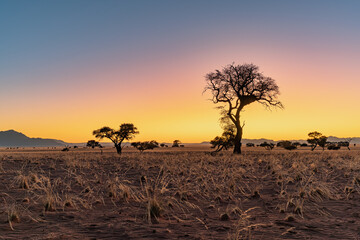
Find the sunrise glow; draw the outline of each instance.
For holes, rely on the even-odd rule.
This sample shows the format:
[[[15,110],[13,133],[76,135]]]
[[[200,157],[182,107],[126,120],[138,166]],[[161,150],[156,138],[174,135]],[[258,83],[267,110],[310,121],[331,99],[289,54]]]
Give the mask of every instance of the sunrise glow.
[[[187,143],[208,141],[222,132],[218,122],[219,112],[211,101],[209,93],[203,93],[206,74],[233,62],[257,64],[265,75],[275,79],[282,93],[279,98],[285,106],[284,110],[267,110],[257,103],[247,106],[241,117],[245,121],[244,138],[295,139],[305,139],[308,132],[316,130],[328,135],[343,137],[360,136],[360,113],[357,109],[359,89],[360,32],[356,31],[360,18],[354,5],[360,5],[354,1],[352,6],[340,2],[308,1],[310,8],[302,0],[299,6],[288,1],[258,1],[243,3],[239,1],[31,1],[9,1],[0,3],[0,116],[0,130],[14,129],[32,137],[53,138],[71,142],[83,142],[93,138],[92,131],[103,126],[117,127],[122,123],[129,122],[134,123],[141,133],[135,138],[140,141],[154,139],[160,142],[172,142],[175,138]]]

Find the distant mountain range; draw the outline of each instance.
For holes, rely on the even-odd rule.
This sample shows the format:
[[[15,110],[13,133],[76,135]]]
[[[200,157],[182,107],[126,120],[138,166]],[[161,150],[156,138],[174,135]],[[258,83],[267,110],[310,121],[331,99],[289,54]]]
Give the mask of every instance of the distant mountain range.
[[[6,131],[0,131],[0,147],[49,147],[64,146],[69,144],[65,142],[60,140],[50,139],[36,138],[32,138],[28,137],[22,133],[13,130],[10,130]]]
[[[69,143],[59,140],[54,139],[32,138],[28,137],[22,133],[18,132],[14,130],[9,130],[7,131],[0,131],[0,147],[46,147],[67,146],[65,145],[72,146],[76,145],[79,146],[85,146],[86,143]],[[260,138],[262,139],[243,139],[242,142],[244,144],[249,143],[253,143],[256,145],[260,144],[264,142],[275,143],[275,144],[280,141],[273,141],[275,140]],[[332,136],[328,137],[328,142],[334,142],[347,141],[349,138],[340,138]],[[357,138],[351,138],[351,144],[360,144],[360,138],[356,137]],[[289,140],[295,142],[306,143],[306,140]],[[104,146],[114,146],[110,143],[100,143]],[[200,144],[209,144],[209,142],[203,142]],[[168,143],[169,147],[172,143]],[[129,142],[124,144],[129,145]]]

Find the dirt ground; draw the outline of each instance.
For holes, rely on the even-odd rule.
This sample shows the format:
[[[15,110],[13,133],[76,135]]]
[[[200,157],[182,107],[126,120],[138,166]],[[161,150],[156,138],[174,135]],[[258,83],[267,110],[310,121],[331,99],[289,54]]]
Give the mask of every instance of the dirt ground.
[[[99,150],[78,149],[63,153],[58,149],[0,149],[0,239],[360,239],[360,149],[329,151],[316,150],[312,152],[307,149],[291,151],[274,149],[269,151],[259,148],[246,148],[242,156],[235,156],[228,152],[210,156],[208,147],[187,147],[180,149],[161,149],[140,153],[129,148],[119,157],[112,148],[106,149],[102,155]]]

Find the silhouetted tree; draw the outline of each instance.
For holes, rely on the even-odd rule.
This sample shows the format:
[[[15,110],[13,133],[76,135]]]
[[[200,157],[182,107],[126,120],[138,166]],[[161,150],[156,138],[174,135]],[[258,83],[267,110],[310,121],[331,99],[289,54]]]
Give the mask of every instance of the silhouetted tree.
[[[103,146],[98,142],[94,140],[89,140],[86,145],[86,147],[90,147],[94,149],[96,147],[100,148],[101,154],[103,153],[103,149],[102,151]]]
[[[318,144],[321,148],[322,146],[322,148],[324,152],[326,146],[328,142],[327,141],[327,137],[325,136],[321,136],[318,141]]]
[[[159,145],[156,141],[152,140],[152,141],[139,142],[135,142],[131,143],[131,146],[135,147],[137,149],[141,152],[145,151],[146,150],[151,150],[155,148],[159,147]]]
[[[281,147],[287,150],[292,150],[297,149],[297,146],[301,144],[297,142],[293,143],[291,141],[285,140],[287,141],[281,141],[276,144],[278,145],[276,146]]]
[[[172,147],[179,147],[179,144],[182,142],[179,140],[174,140],[173,143]]]
[[[328,148],[327,146],[328,150],[339,150],[341,147],[341,145],[337,143],[329,143]]]
[[[236,65],[234,63],[224,67],[221,71],[217,70],[206,75],[206,79],[207,85],[204,91],[210,90],[212,94],[212,101],[216,104],[224,104],[220,107],[227,111],[227,115],[235,126],[236,128],[236,132],[234,140],[234,154],[241,154],[241,143],[244,124],[241,124],[240,119],[240,113],[244,107],[254,102],[258,102],[267,107],[278,107],[282,108],[283,106],[280,101],[277,100],[279,93],[278,87],[274,79],[265,76],[260,72],[258,67],[252,64]]]
[[[311,145],[312,149],[311,148],[312,152],[318,145],[323,148],[324,151],[327,141],[327,137],[322,135],[322,134],[316,131],[308,133],[309,139],[307,139],[307,142]]]
[[[95,147],[99,147],[102,148],[101,144],[98,142],[94,140],[89,140],[86,145],[86,147],[90,147],[94,149]]]
[[[260,146],[263,147],[268,150],[272,150],[275,146],[275,144],[271,143],[269,143],[265,141],[266,142],[261,143]]]
[[[109,127],[104,127],[93,131],[93,135],[95,135],[95,137],[100,139],[107,138],[111,140],[113,142],[118,154],[121,154],[122,150],[122,145],[121,145],[124,140],[128,140],[132,139],[135,135],[139,133],[134,125],[130,123],[123,123],[125,124],[121,124],[119,130],[115,130]]]

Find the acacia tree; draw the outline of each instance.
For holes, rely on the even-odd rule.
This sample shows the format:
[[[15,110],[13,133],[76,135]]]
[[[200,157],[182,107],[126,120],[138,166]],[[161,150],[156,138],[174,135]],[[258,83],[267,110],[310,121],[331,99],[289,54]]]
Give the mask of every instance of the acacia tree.
[[[173,143],[172,147],[178,147],[181,145],[178,145],[182,143],[181,142],[180,140],[174,140]]]
[[[89,140],[86,145],[86,147],[90,147],[94,149],[96,147],[102,148],[102,145],[98,142],[94,140]]]
[[[244,124],[241,124],[240,118],[240,114],[244,107],[254,102],[259,102],[268,108],[275,107],[284,108],[281,102],[277,100],[279,93],[279,89],[274,79],[264,76],[259,70],[258,66],[252,64],[234,65],[234,63],[225,67],[221,70],[216,70],[207,74],[206,79],[207,85],[204,91],[210,90],[212,94],[212,101],[216,104],[223,104],[219,107],[225,110],[227,115],[236,128],[236,134],[234,140],[234,150],[232,151],[236,154],[241,154],[241,143]]]
[[[94,149],[95,147],[99,147],[102,155],[103,151],[102,148],[104,147],[98,142],[94,140],[89,140],[86,145],[86,147],[90,147]]]
[[[118,154],[121,154],[122,150],[122,145],[121,145],[124,140],[128,140],[132,139],[135,135],[139,133],[134,125],[130,123],[123,123],[125,124],[121,124],[119,130],[115,130],[109,127],[104,127],[93,131],[93,135],[95,135],[95,137],[100,139],[107,138],[111,140],[113,142]]]
[[[261,143],[260,146],[263,147],[268,150],[272,150],[275,146],[275,144],[273,143],[269,143],[265,141],[266,142]]]
[[[151,150],[155,148],[159,147],[159,143],[154,140],[151,141],[139,142],[135,142],[131,143],[131,146],[135,147],[137,149],[141,152],[145,151],[146,150]]]
[[[307,141],[311,146],[311,151],[313,151],[318,145],[323,148],[324,151],[327,141],[327,137],[321,134],[320,132],[314,131],[315,132],[311,132],[308,134],[309,138]]]

